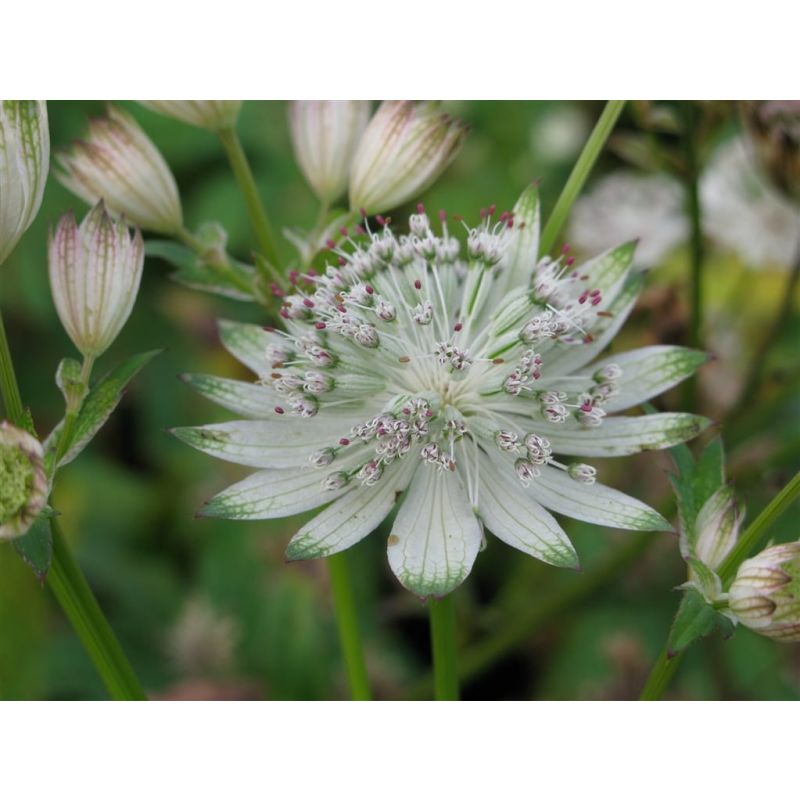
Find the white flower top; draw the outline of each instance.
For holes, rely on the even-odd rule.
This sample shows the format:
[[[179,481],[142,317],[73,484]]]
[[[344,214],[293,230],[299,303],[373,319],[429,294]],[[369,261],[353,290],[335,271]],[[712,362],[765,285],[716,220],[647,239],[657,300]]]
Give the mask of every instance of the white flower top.
[[[642,268],[652,268],[663,262],[664,258],[687,240],[688,228],[681,186],[677,181],[663,174],[645,175],[627,171],[621,171],[606,176],[596,184],[591,192],[576,201],[569,224],[568,240],[582,252],[594,252],[608,248],[621,241],[639,239],[635,263]]]
[[[753,165],[743,140],[737,138],[726,143],[717,150],[701,179],[700,189],[705,233],[719,245],[737,254],[747,265],[754,267],[769,266],[786,268],[794,262],[800,247],[800,211],[780,195],[772,191]]]
[[[483,526],[504,542],[553,565],[577,567],[577,555],[559,523],[546,509],[615,528],[666,529],[666,520],[644,504],[596,482],[593,466],[559,460],[563,456],[617,456],[669,446],[696,435],[707,423],[695,415],[675,413],[613,417],[611,413],[633,407],[685,378],[704,360],[704,354],[678,347],[656,346],[595,361],[625,321],[641,286],[641,276],[630,273],[634,244],[621,245],[580,266],[564,255],[556,259],[538,257],[539,210],[535,189],[528,189],[511,212],[482,211],[482,223],[467,232],[465,248],[441,214],[437,232],[421,207],[409,220],[409,234],[398,236],[385,224],[377,232],[363,229],[330,252],[334,261],[322,275],[295,276],[296,291],[283,300],[284,331],[223,321],[220,329],[225,347],[260,377],[257,383],[188,375],[187,381],[208,397],[249,419],[175,431],[180,438],[214,456],[260,469],[212,499],[203,514],[248,520],[282,517],[330,504],[293,537],[287,555],[291,559],[326,556],[347,548],[375,529],[400,504],[388,541],[389,564],[403,585],[421,597],[445,595],[466,578],[484,541]]]

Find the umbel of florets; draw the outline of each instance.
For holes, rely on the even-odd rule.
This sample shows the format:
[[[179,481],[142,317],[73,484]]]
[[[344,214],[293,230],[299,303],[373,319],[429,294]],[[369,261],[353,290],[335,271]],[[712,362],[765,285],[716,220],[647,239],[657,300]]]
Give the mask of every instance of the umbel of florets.
[[[488,207],[462,243],[443,212],[434,225],[421,206],[400,236],[381,218],[377,231],[366,225],[330,248],[330,262],[323,274],[294,275],[295,290],[282,302],[283,331],[227,322],[220,324],[223,344],[259,377],[254,384],[202,376],[186,377],[199,391],[247,419],[175,432],[198,449],[260,470],[212,499],[203,514],[243,519],[277,518],[328,505],[291,540],[289,559],[323,557],[347,548],[371,532],[399,505],[388,543],[389,563],[402,584],[421,597],[445,595],[465,579],[484,543],[484,528],[510,545],[554,565],[576,567],[578,556],[560,525],[547,509],[602,525],[632,529],[665,529],[667,521],[643,503],[600,484],[585,458],[615,456],[670,446],[693,436],[705,426],[703,418],[677,413],[614,417],[690,375],[705,356],[685,348],[655,346],[598,360],[633,306],[643,278],[630,272],[634,244],[625,244],[579,266],[566,253],[555,259],[538,256],[539,211],[536,190],[530,187],[510,213]]]
[[[0,424],[0,541],[15,539],[25,534],[46,504],[48,493],[48,483],[44,467],[42,446],[34,437],[3,420]]]

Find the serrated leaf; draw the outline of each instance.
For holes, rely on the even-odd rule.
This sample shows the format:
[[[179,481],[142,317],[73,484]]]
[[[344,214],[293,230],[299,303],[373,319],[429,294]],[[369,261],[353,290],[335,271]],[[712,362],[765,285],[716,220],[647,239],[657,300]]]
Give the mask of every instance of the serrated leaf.
[[[170,277],[177,282],[195,290],[204,291],[242,301],[252,301],[254,296],[252,292],[245,291],[244,286],[252,284],[256,275],[255,270],[251,267],[232,260],[228,264],[230,272],[213,266],[203,261],[195,252],[181,244],[166,240],[148,240],[145,246],[146,255],[163,259],[177,268]]]
[[[93,387],[86,397],[72,431],[65,453],[56,466],[64,466],[73,460],[88,444],[104,424],[121,400],[124,390],[130,382],[148,362],[162,351],[156,350],[136,355],[110,372]],[[53,431],[45,442],[45,448],[51,456],[55,449],[63,427],[63,420]]]
[[[31,568],[39,581],[43,582],[49,570],[52,560],[53,547],[50,520],[54,513],[48,506],[39,516],[25,535],[14,540],[13,544],[16,551],[27,565]]]
[[[697,590],[690,588],[685,593],[677,612],[670,631],[667,646],[668,652],[671,657],[683,650],[697,640],[710,634],[716,626],[719,614],[711,607]]]

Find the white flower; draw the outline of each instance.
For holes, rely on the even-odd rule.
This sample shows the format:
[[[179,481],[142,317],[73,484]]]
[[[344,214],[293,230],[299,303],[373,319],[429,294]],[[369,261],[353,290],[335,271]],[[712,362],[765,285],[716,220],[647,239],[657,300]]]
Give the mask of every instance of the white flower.
[[[729,609],[740,623],[762,635],[785,642],[800,641],[800,541],[770,547],[742,563],[729,590]]]
[[[138,292],[144,260],[143,240],[138,230],[131,236],[124,221],[111,219],[101,201],[87,215],[79,227],[72,212],[63,215],[49,241],[49,272],[53,298],[61,322],[74,344],[84,356],[98,357],[111,345],[129,317]]]
[[[119,108],[109,106],[106,116],[91,120],[88,139],[76,141],[71,150],[58,154],[58,161],[62,170],[57,177],[66,187],[91,205],[103,198],[109,210],[126,217],[140,228],[172,235],[182,227],[182,210],[175,180],[167,164],[156,147],[133,118]]]
[[[547,109],[536,121],[531,130],[530,139],[531,150],[539,157],[554,161],[566,161],[576,157],[591,132],[588,117],[580,108],[570,104],[559,103],[557,105]]]
[[[142,105],[154,111],[195,126],[215,131],[234,128],[243,101],[233,100],[148,100],[140,101]]]
[[[0,265],[4,262],[35,217],[39,209],[48,173],[50,146],[46,105],[43,101],[22,101],[0,100]]]
[[[355,151],[370,118],[370,101],[317,101],[296,101],[289,104],[289,119],[292,144],[297,161],[307,180],[319,198],[327,202],[335,201],[345,192]]]
[[[467,130],[465,125],[442,112],[431,102],[417,103],[410,101],[384,101],[371,120],[360,142],[354,157],[350,180],[350,203],[352,209],[363,209],[368,213],[388,210],[412,199],[433,183],[455,157],[462,144]]]
[[[45,506],[49,492],[49,487],[44,467],[42,446],[34,437],[2,420],[0,424],[0,541],[7,541],[24,535]]]
[[[790,266],[797,256],[800,218],[797,208],[769,188],[752,164],[743,141],[737,138],[722,145],[715,154],[701,179],[700,191],[705,233],[720,246],[735,253],[749,266]]]
[[[582,252],[594,252],[607,248],[620,241],[639,239],[636,255],[636,264],[644,269],[659,265],[676,248],[687,239],[688,225],[683,208],[683,193],[679,183],[663,174],[646,175],[625,171],[607,175],[595,185],[590,193],[579,198],[576,202],[571,216],[567,239]]]
[[[336,259],[323,276],[313,277],[284,304],[285,332],[227,322],[220,329],[225,346],[260,377],[256,384],[199,376],[187,378],[201,393],[248,419],[175,431],[181,439],[217,457],[259,468],[253,475],[212,499],[203,514],[242,519],[281,518],[331,503],[294,536],[287,551],[290,559],[326,556],[351,546],[375,529],[400,502],[388,545],[389,563],[403,585],[420,596],[445,595],[466,578],[482,545],[484,525],[504,542],[551,564],[574,567],[578,557],[560,525],[547,509],[602,525],[632,529],[669,529],[664,518],[641,502],[598,483],[589,465],[569,466],[555,456],[609,457],[669,446],[698,434],[707,421],[690,414],[666,413],[635,417],[610,415],[637,405],[689,376],[705,356],[681,347],[653,346],[597,361],[634,305],[643,279],[630,268],[635,246],[624,244],[578,267],[538,256],[539,214],[535,190],[528,189],[511,212],[497,216],[492,208],[469,238],[480,237],[486,246],[468,258],[443,219],[435,232],[422,208],[409,225],[417,233],[398,236],[387,227],[334,251]],[[327,391],[310,396],[302,388],[278,390],[293,378],[303,382],[308,371],[328,375]],[[379,313],[382,300],[397,311],[388,319]],[[520,387],[506,384],[511,373],[520,375]]]

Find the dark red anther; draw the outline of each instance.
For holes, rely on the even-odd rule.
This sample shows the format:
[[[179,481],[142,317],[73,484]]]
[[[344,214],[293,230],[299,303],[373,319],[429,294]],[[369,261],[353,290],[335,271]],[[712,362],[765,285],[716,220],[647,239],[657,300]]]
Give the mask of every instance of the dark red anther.
[[[285,412],[283,408],[277,405],[274,409],[275,412],[280,415],[283,415]]]
[[[307,308],[313,308],[315,304],[314,303],[311,299],[307,298],[306,297],[303,301],[303,305]]]
[[[374,294],[374,288],[370,285],[366,285],[365,288],[365,292],[366,290],[367,294],[372,295]]]
[[[575,262],[575,257],[571,256],[569,256],[565,261],[566,266],[572,266]]]
[[[444,209],[440,209],[438,213],[439,220],[442,222],[445,222],[447,218],[447,214],[445,210]]]
[[[342,437],[341,439],[340,437],[339,444],[342,446],[347,446],[350,444],[350,440],[346,437]]]
[[[565,255],[570,252],[571,248],[571,246],[567,243],[566,243],[562,246],[561,252]]]
[[[416,207],[417,213],[420,214],[424,214],[425,212],[424,204],[422,203],[418,203]]]
[[[336,247],[336,242],[332,239],[328,238],[325,243],[328,248],[331,249],[335,249]]]
[[[275,328],[271,326],[263,326],[263,330],[266,332],[271,333],[275,332]]]
[[[456,332],[460,332],[463,328],[463,327],[462,323],[458,322],[454,325],[454,331]]]
[[[588,298],[590,296],[589,295],[588,291],[584,291],[580,296],[577,301],[581,304],[584,304]]]
[[[504,223],[509,217],[510,216],[508,211],[505,211],[501,213],[501,214],[498,221],[502,223]]]
[[[312,267],[307,270],[307,275],[313,277],[317,276],[319,274],[316,269]]]
[[[532,373],[532,377],[536,380],[537,380],[541,377],[541,373],[537,370],[536,370]]]
[[[359,235],[366,235],[366,230],[361,224],[357,224],[355,227],[355,232]]]
[[[346,313],[346,306],[342,303],[336,305],[337,310],[341,312],[342,313]]]
[[[487,209],[485,208],[481,208],[480,211],[480,217],[483,221],[487,216]]]
[[[381,215],[376,215],[376,221],[377,221],[379,225],[384,226],[386,225],[386,218]]]
[[[349,232],[348,231],[347,227],[343,226],[339,228],[339,232],[343,237],[347,237]]]
[[[513,216],[510,216],[506,224],[507,228],[511,229],[514,225],[514,220]]]
[[[315,323],[315,328],[318,330],[324,330],[326,327],[326,323],[321,321],[319,321]]]
[[[414,285],[415,289],[420,290],[422,287],[421,281],[418,279],[417,278],[414,282]]]
[[[359,213],[362,218],[366,218],[367,217],[367,213],[365,208],[361,207],[359,210]]]
[[[591,297],[596,297],[601,295],[601,290],[597,289],[593,289],[589,293]]]
[[[488,212],[489,216],[493,216],[496,210],[496,204],[492,203],[488,208]]]
[[[585,400],[579,409],[585,413],[591,412],[593,408],[593,403],[589,400]]]
[[[344,266],[348,263],[347,262],[345,258],[340,256],[338,259],[338,263],[340,266]]]
[[[600,296],[596,296],[591,299],[591,305],[596,306],[602,302],[602,297]]]
[[[290,317],[288,311],[284,308],[282,308],[279,313],[282,318],[288,320]]]

